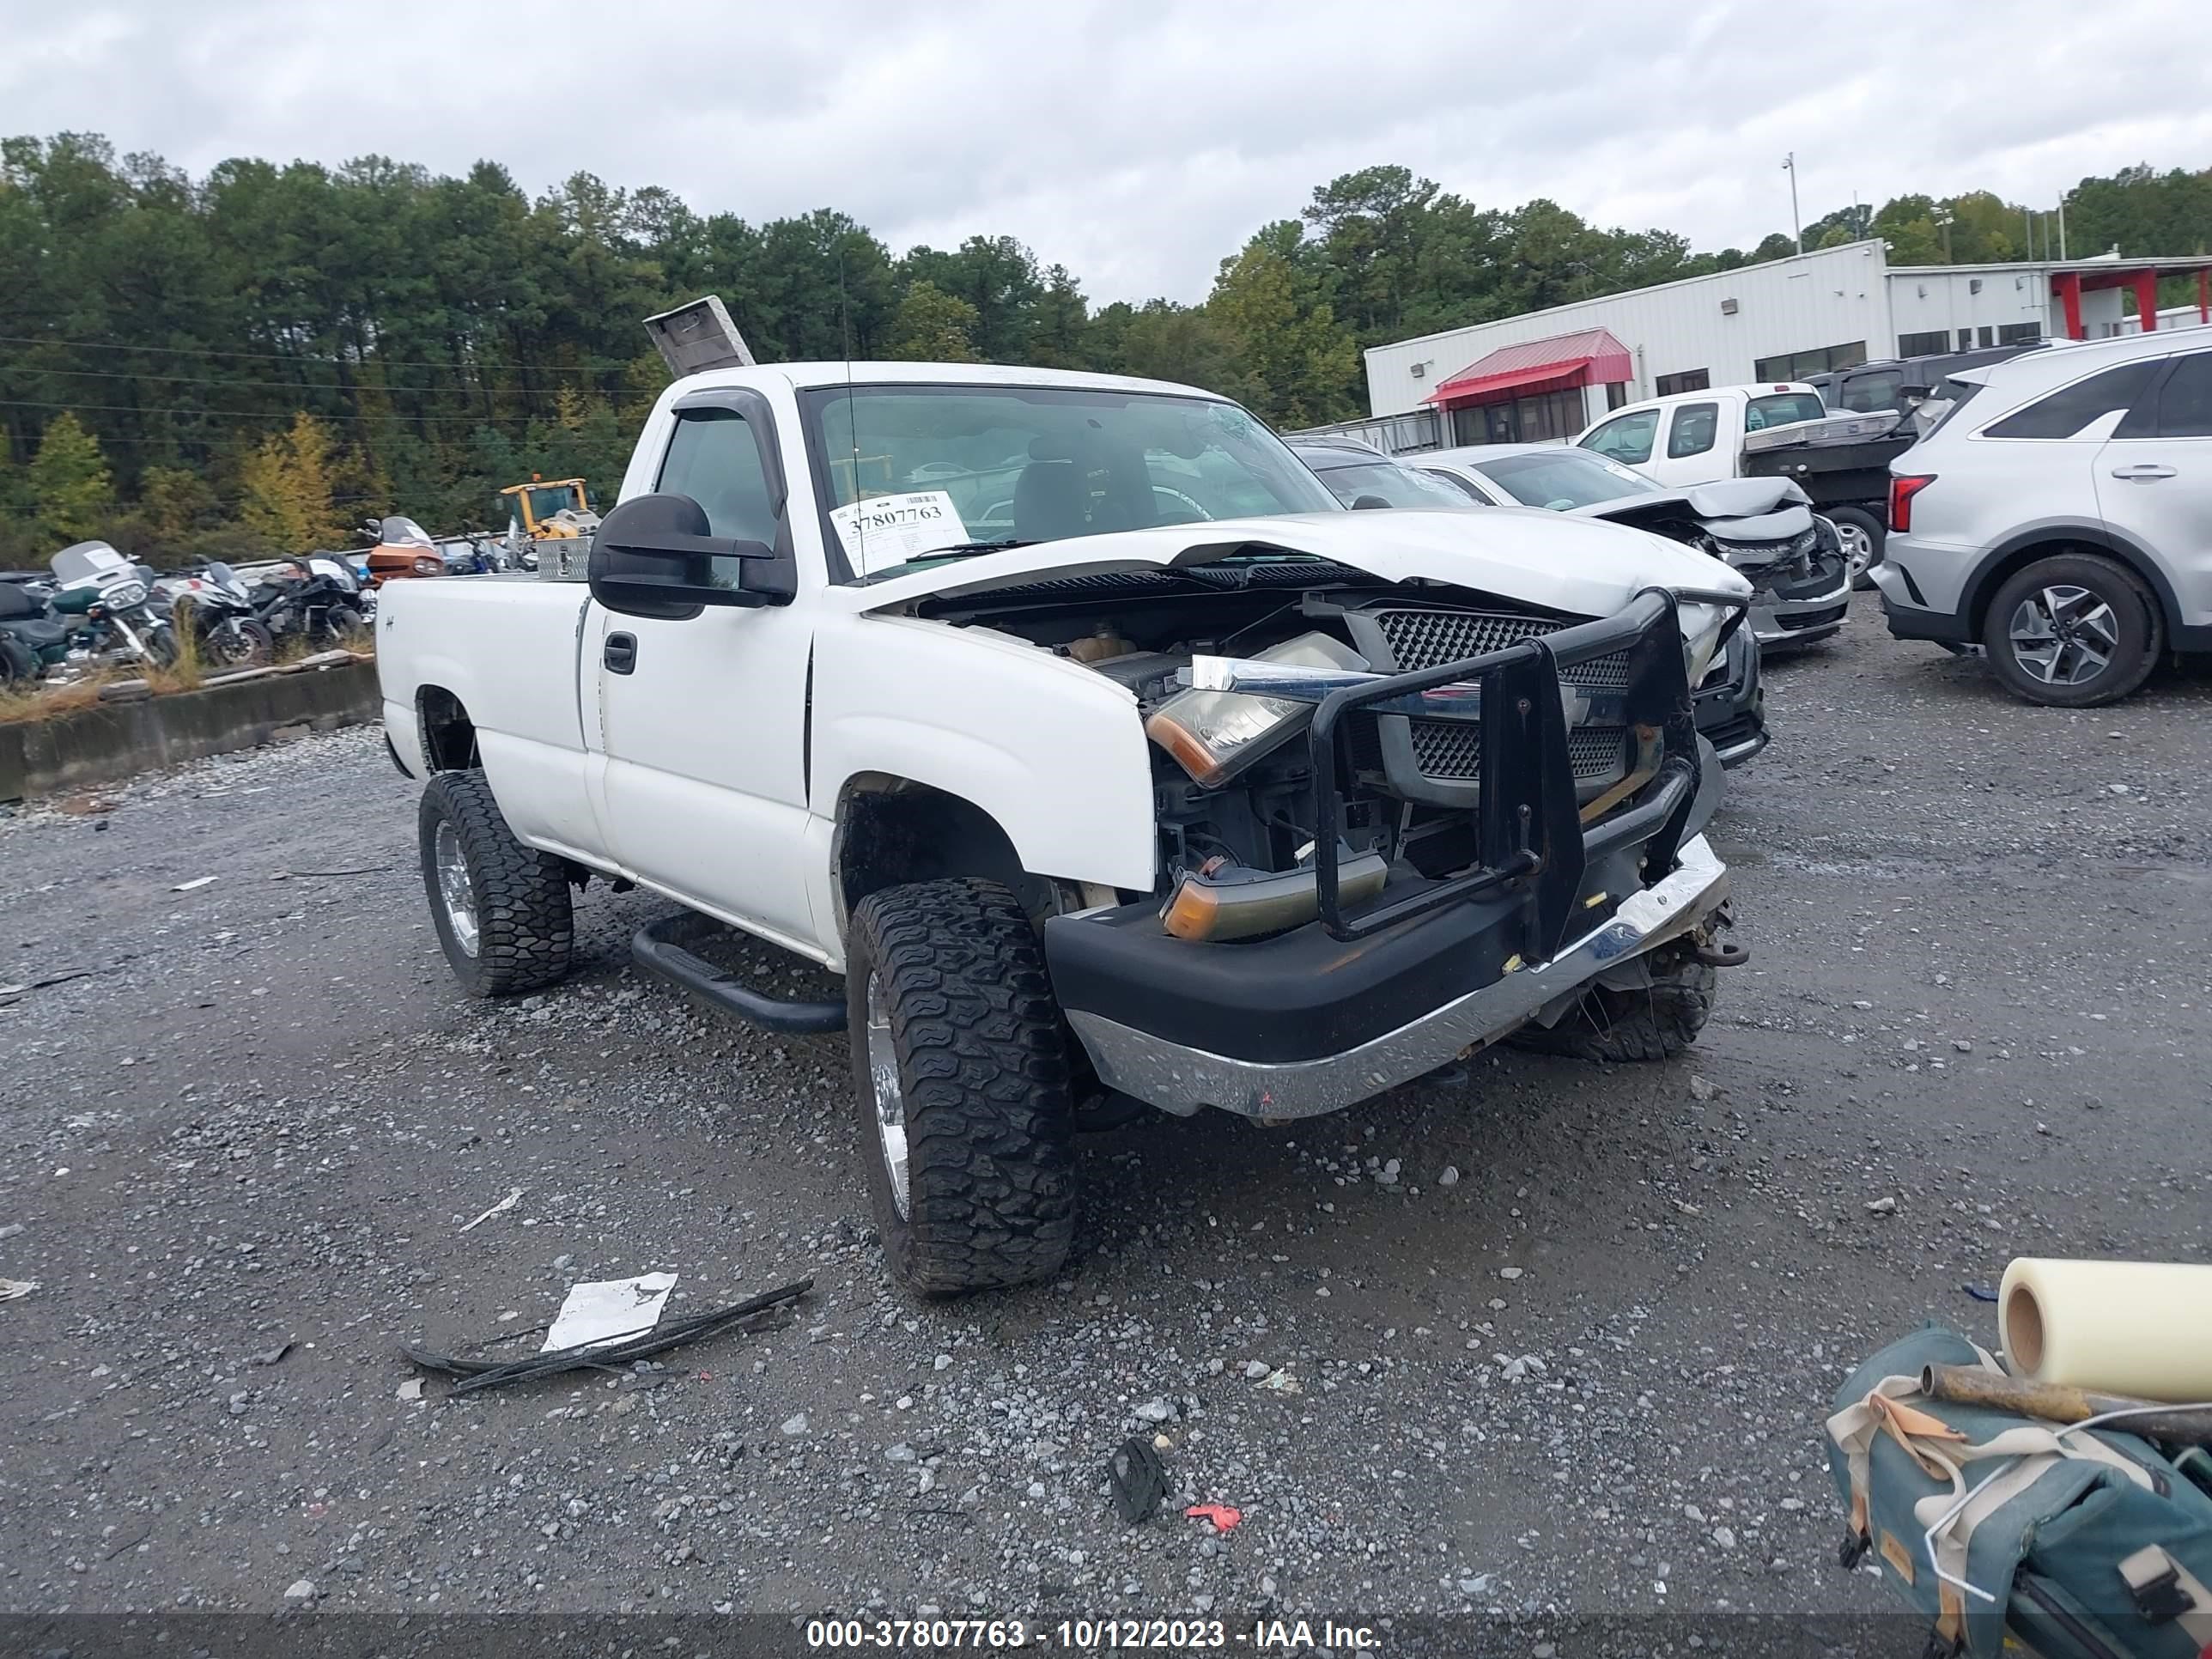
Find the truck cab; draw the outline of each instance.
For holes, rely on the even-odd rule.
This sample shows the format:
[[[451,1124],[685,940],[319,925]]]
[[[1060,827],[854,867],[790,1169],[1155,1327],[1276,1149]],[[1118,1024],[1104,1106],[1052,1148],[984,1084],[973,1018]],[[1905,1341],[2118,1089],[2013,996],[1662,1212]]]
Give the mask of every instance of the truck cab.
[[[1662,486],[1688,486],[1744,476],[1744,439],[1749,434],[1826,419],[1828,412],[1817,391],[1805,382],[1725,386],[1656,398],[1622,407],[1591,424],[1573,440],[1575,444],[1635,469]]]
[[[647,889],[673,907],[633,940],[635,961],[720,1010],[789,1031],[843,1034],[864,1168],[893,1277],[920,1294],[950,1294],[1056,1273],[1073,1237],[1076,1129],[1126,1112],[1219,1110],[1276,1122],[1344,1108],[1506,1038],[1601,1059],[1659,1058],[1694,1038],[1724,964],[1726,873],[1701,834],[1722,790],[1719,759],[1695,731],[1690,692],[1746,612],[1749,584],[1717,562],[1645,532],[1530,512],[1346,512],[1264,425],[1230,401],[1173,384],[1006,366],[836,363],[722,366],[678,380],[651,412],[580,582],[511,576],[402,585],[380,617],[379,673],[394,756],[425,787],[417,827],[431,921],[461,987],[483,996],[543,988],[568,969],[574,896],[596,878]],[[724,927],[767,940],[844,977],[835,1001],[781,1000],[731,979],[692,947]]]

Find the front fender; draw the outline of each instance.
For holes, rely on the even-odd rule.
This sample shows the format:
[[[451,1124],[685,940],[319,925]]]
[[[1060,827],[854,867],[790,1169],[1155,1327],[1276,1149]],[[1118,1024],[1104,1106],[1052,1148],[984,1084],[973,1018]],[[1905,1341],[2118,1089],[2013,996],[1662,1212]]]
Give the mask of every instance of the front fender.
[[[817,638],[810,789],[811,815],[829,821],[850,781],[875,773],[926,785],[971,802],[1000,824],[1029,874],[1140,890],[1152,888],[1157,859],[1148,744],[1131,694],[1102,676],[1006,635],[908,617],[827,617]]]

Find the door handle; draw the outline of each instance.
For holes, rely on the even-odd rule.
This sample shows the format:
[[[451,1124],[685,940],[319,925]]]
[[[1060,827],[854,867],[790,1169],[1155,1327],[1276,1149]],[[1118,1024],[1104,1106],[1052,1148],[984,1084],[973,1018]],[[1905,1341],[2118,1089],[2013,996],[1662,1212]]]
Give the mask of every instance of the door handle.
[[[605,636],[603,647],[603,663],[607,672],[626,675],[633,672],[636,661],[636,641],[634,635],[627,632],[617,632]]]
[[[2112,476],[2123,481],[2153,481],[2177,477],[2174,467],[2157,464],[2142,463],[2113,469]]]

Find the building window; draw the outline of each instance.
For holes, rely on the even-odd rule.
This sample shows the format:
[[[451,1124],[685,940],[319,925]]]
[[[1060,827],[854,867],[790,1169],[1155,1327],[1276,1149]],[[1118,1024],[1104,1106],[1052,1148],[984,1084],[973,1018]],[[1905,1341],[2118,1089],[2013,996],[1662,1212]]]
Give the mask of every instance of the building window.
[[[1758,360],[1754,366],[1754,380],[1768,382],[1802,380],[1809,375],[1860,366],[1867,362],[1865,341],[1842,343]]]
[[[1656,381],[1656,395],[1664,396],[1707,390],[1711,386],[1709,369],[1699,368],[1657,377]]]
[[[1984,349],[1992,347],[1995,343],[1993,326],[1989,325],[1979,325],[1977,331],[1978,345]]]
[[[1996,342],[2000,346],[2038,342],[2042,337],[2041,324],[2035,322],[2001,325],[1996,331]]]
[[[1907,358],[1945,354],[1948,347],[1948,334],[1944,329],[1901,334],[1899,337],[1899,356]]]
[[[1459,444],[1559,441],[1571,439],[1587,420],[1583,389],[1577,387],[1483,404],[1456,408],[1452,412],[1455,441]]]
[[[1606,385],[1606,406],[1608,411],[1618,409],[1625,405],[1628,399],[1626,384],[1622,382],[1612,382]]]
[[[1970,328],[1961,328],[1957,331],[1957,349],[1962,352],[1972,349],[1973,346],[1973,331]]]

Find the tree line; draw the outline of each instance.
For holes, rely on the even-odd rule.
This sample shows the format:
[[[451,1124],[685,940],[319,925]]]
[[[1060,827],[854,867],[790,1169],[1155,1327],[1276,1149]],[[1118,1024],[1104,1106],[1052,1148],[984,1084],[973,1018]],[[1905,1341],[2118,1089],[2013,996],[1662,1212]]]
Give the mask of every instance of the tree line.
[[[534,199],[492,161],[455,178],[374,155],[338,166],[228,160],[197,179],[155,155],[123,155],[95,135],[0,141],[0,566],[39,562],[65,541],[100,535],[141,557],[240,556],[347,544],[350,525],[390,511],[441,531],[501,527],[495,491],[532,476],[581,476],[611,495],[637,427],[667,377],[639,325],[646,314],[718,292],[762,360],[864,358],[1001,362],[1133,374],[1206,386],[1293,428],[1364,412],[1364,346],[1787,255],[1791,237],[1698,253],[1676,232],[1599,228],[1551,200],[1484,208],[1395,165],[1343,174],[1224,259],[1205,301],[1091,303],[1074,274],[1006,235],[900,252],[835,209],[761,222],[696,211],[665,188],[620,189],[584,173]],[[1967,263],[2043,253],[2050,228],[1990,192],[1936,199],[1917,194],[1830,213],[1805,228],[1808,249],[1880,235],[1895,263]],[[2082,180],[2067,198],[2069,250],[2188,254],[2212,244],[2212,173],[2142,168]]]

